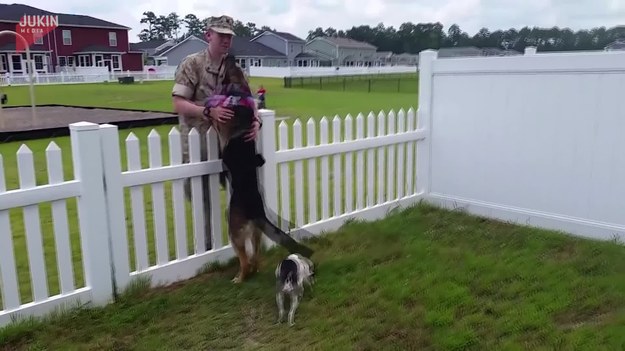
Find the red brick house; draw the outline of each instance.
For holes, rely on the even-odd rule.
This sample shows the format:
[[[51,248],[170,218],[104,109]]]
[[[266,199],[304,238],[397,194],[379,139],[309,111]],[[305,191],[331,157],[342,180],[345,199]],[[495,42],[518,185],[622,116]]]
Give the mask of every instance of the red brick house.
[[[50,73],[70,70],[74,67],[108,67],[110,71],[143,71],[142,53],[138,51],[131,51],[129,47],[128,27],[85,15],[79,15],[55,13],[21,4],[0,4],[0,30],[16,30],[16,26],[24,15],[57,15],[59,24],[57,28],[44,36],[40,36],[29,48],[37,73]],[[14,75],[27,74],[26,52],[15,52],[16,37],[12,35],[1,35],[0,40],[0,75],[8,72]]]

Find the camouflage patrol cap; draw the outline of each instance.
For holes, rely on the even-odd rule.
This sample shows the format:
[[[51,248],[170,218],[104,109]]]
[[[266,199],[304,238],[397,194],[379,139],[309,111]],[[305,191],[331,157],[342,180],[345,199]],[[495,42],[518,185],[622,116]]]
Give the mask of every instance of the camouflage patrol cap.
[[[208,18],[207,23],[206,30],[212,30],[219,33],[235,35],[234,28],[234,21],[232,17],[225,15],[220,16],[212,16]]]

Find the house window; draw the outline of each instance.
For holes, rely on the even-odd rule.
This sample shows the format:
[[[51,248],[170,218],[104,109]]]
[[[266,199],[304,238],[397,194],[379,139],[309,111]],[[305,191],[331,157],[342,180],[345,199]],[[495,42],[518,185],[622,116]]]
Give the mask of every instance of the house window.
[[[117,46],[117,39],[116,32],[109,32],[109,45],[113,47]]]
[[[11,55],[12,71],[22,71],[22,59],[21,55]]]
[[[68,56],[67,59],[67,66],[71,67],[76,65],[75,64],[74,59],[76,59],[72,56]]]
[[[111,56],[112,60],[112,63],[113,69],[119,69],[121,68],[120,55],[113,55]]]
[[[0,72],[4,72],[8,71],[8,65],[6,56],[4,54],[0,54]]]
[[[33,33],[34,43],[39,45],[43,44],[43,35],[40,33]]]
[[[58,59],[58,65],[62,67],[67,65],[66,57],[62,56],[59,56]]]
[[[43,70],[44,68],[44,55],[34,55],[33,59],[34,59],[35,70]]]
[[[92,66],[91,59],[91,55],[82,55],[78,56],[78,66],[81,67],[88,67]]]
[[[64,30],[62,31],[63,43],[65,45],[72,45],[71,30]]]

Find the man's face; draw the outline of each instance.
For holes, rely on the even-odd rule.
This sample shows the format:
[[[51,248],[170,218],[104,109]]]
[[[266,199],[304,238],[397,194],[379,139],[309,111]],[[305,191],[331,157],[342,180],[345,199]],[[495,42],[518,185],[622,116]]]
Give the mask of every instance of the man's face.
[[[227,53],[230,48],[232,40],[232,35],[228,34],[219,33],[211,30],[207,34],[207,38],[209,42],[209,46],[211,51],[215,53],[223,54]]]

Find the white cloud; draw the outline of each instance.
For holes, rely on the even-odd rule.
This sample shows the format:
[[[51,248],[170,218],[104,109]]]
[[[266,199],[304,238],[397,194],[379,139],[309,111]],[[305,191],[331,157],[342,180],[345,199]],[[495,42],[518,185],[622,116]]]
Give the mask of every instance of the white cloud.
[[[359,25],[376,25],[380,23],[397,28],[404,22],[440,22],[447,28],[454,23],[459,24],[462,29],[472,35],[482,27],[487,27],[492,31],[498,29],[519,28],[523,26],[560,27],[569,27],[575,30],[600,26],[610,27],[625,23],[625,0],[528,0],[524,1],[512,0],[272,0],[265,1],[251,0],[226,1],[222,0],[191,0],[184,2],[165,0],[139,0],[135,1],[119,0],[99,0],[95,2],[85,2],[81,0],[68,0],[61,2],[52,2],[45,0],[26,0],[22,3],[56,12],[77,13],[89,15],[132,27],[131,41],[137,40],[136,36],[144,26],[139,23],[143,12],[148,10],[164,15],[174,11],[183,16],[191,12],[201,18],[213,15],[227,14],[245,23],[252,22],[258,26],[267,25],[305,38],[309,30],[319,27],[331,27],[344,30]]]

